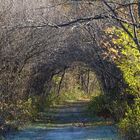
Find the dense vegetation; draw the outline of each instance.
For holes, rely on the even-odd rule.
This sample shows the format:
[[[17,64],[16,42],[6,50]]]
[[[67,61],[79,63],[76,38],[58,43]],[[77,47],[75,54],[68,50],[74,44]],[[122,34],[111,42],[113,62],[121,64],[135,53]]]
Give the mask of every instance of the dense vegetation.
[[[124,92],[129,96],[134,97],[133,99],[127,99],[127,109],[125,113],[125,117],[121,120],[119,125],[122,130],[122,132],[126,135],[128,139],[136,139],[138,140],[140,137],[140,53],[136,45],[133,41],[126,33],[121,30],[115,30],[116,34],[118,35],[118,39],[116,41],[115,39],[115,44],[122,46],[123,46],[122,50],[121,51],[122,56],[118,62],[117,63],[118,67],[120,68],[123,73],[123,76],[127,85],[127,87]],[[140,32],[138,32],[138,38],[140,41]],[[133,32],[134,31],[130,28],[132,27],[128,27],[131,32]]]
[[[120,131],[128,140],[131,139],[138,140],[140,137],[140,74],[140,53],[136,45],[133,41],[128,35],[128,34],[119,28],[118,29],[114,28],[110,32],[113,36],[114,34],[117,36],[117,40],[115,37],[113,40],[114,44],[121,47],[121,53],[120,57],[115,60],[116,63],[118,67],[119,67],[123,74],[124,79],[126,84],[126,88],[124,90],[121,94],[121,99],[120,97],[115,100],[106,95],[101,95],[93,99],[89,108],[92,112],[93,110],[93,114],[99,114],[97,113],[104,110],[108,110],[109,112],[112,116],[118,123],[119,129],[120,127]],[[132,29],[131,27],[126,27],[131,31],[132,33]],[[138,31],[138,35],[139,37],[139,33]]]

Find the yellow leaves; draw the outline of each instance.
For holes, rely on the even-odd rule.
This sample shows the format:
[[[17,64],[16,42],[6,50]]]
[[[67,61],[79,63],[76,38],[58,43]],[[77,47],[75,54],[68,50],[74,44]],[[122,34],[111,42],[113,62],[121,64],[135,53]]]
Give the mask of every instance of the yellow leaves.
[[[56,76],[53,77],[53,82],[54,80],[55,84],[59,84],[60,80],[61,80],[61,76],[56,75]]]
[[[140,53],[136,46],[136,45],[133,40],[129,37],[127,33],[120,29],[115,29],[114,32],[115,33],[117,34],[118,38],[114,39],[113,40],[114,43],[119,46],[123,46],[121,48],[121,52],[122,56],[121,56],[119,61],[117,62],[116,63],[122,72],[126,83],[128,84],[131,89],[130,93],[131,92],[132,94],[136,94],[140,91],[137,90],[140,88],[140,77],[137,75],[135,74],[140,72]],[[115,51],[111,49],[112,52],[116,52]],[[132,30],[130,29],[129,29],[130,31]]]
[[[110,48],[110,52],[117,55],[118,54],[118,50],[114,49],[115,48]]]
[[[114,32],[115,28],[116,27],[107,27],[109,28],[105,29],[105,32],[109,34],[112,34]]]
[[[61,6],[61,10],[62,8],[64,12],[69,12],[71,9],[71,5],[66,3],[67,4],[62,4]]]

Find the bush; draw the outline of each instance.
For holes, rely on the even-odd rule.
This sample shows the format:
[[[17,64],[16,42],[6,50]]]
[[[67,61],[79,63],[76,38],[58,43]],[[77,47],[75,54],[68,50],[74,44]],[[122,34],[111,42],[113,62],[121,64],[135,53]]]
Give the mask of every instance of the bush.
[[[138,99],[136,99],[135,104],[131,107],[129,107],[125,115],[125,118],[120,121],[119,126],[121,130],[122,135],[124,135],[125,136],[127,140],[139,140],[140,138],[140,98]]]
[[[37,111],[36,106],[33,104],[33,100],[34,99],[30,98],[26,100],[19,100],[15,103],[17,104],[13,104],[13,110],[11,110],[11,117],[12,117],[10,121],[18,121],[22,123],[23,122],[25,122],[31,119],[33,120],[37,114]]]
[[[106,108],[105,105],[106,107],[107,101],[106,96],[104,95],[98,95],[100,96],[93,97],[88,107],[88,109],[92,116],[96,116],[98,112],[99,112]]]
[[[116,121],[118,121],[123,118],[124,114],[125,110],[126,112],[127,107],[127,103],[123,101],[122,101],[119,99],[115,99],[113,100],[110,96],[104,95],[100,95],[96,97],[92,97],[94,98],[92,99],[90,104],[89,105],[88,109],[89,111],[92,115],[92,116],[96,116],[99,112],[105,112],[111,115],[112,118]]]
[[[127,95],[135,97],[133,99],[129,99],[131,100],[131,104],[127,107],[127,110],[124,118],[120,121],[119,126],[123,135],[125,136],[127,140],[139,140],[140,138],[140,96],[140,52],[138,49],[138,47],[134,42],[129,36],[127,33],[120,29],[114,29],[114,33],[119,37],[116,39],[114,39],[114,43],[118,46],[121,47],[121,57],[117,60],[116,61],[117,66],[119,67],[123,74],[123,77],[128,87],[125,89],[125,93],[127,93]],[[133,34],[133,29],[130,27],[126,26],[129,31]],[[140,39],[140,32],[138,29],[138,39]],[[130,101],[127,98],[128,102]]]

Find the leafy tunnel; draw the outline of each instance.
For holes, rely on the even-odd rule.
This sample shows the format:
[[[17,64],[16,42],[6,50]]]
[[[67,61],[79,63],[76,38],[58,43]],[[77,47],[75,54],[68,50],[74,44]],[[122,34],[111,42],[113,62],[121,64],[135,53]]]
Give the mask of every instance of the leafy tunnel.
[[[99,44],[97,44],[96,39],[92,41],[91,40],[89,36],[85,31],[83,35],[81,35],[81,32],[83,32],[83,28],[77,28],[69,31],[69,35],[61,42],[61,47],[59,47],[56,51],[54,47],[53,49],[54,49],[49,56],[44,58],[46,61],[42,63],[42,62],[37,64],[36,66],[32,68],[30,78],[27,87],[27,91],[30,95],[35,94],[40,95],[45,93],[46,94],[44,90],[44,85],[47,84],[48,91],[48,95],[51,88],[51,83],[53,76],[59,73],[61,73],[71,66],[73,63],[77,63],[81,62],[83,63],[89,68],[96,73],[97,76],[99,81],[100,81],[105,93],[108,94],[112,93],[112,96],[115,96],[123,90],[124,84],[122,79],[122,74],[119,69],[113,61],[111,57],[115,57],[113,53],[109,56],[105,56],[105,55],[108,50],[103,46],[99,46]],[[78,32],[79,36],[76,36]]]
[[[46,18],[51,22],[42,27],[41,16],[38,17],[36,26],[28,26],[23,27],[23,31],[29,28],[30,32],[28,36],[30,36],[30,40],[28,40],[27,49],[29,44],[33,44],[31,50],[35,50],[32,52],[28,51],[29,57],[24,57],[25,61],[23,63],[27,61],[27,66],[31,67],[30,77],[27,86],[27,93],[30,94],[36,93],[37,94],[43,94],[43,88],[45,83],[49,84],[48,85],[48,93],[50,89],[52,77],[56,74],[62,72],[76,62],[82,62],[93,71],[95,72],[104,90],[107,94],[116,92],[116,94],[121,93],[120,91],[124,86],[122,74],[115,64],[115,59],[119,58],[119,48],[114,44],[112,44],[110,36],[106,34],[107,29],[115,24],[115,25],[119,24],[112,19],[98,18],[99,15],[106,12],[107,8],[102,1],[95,1],[94,4],[86,3],[82,1],[67,1],[61,4],[61,0],[57,3],[51,1],[47,2],[52,6],[46,16],[46,8],[44,8],[45,3],[42,3],[41,7],[37,9],[36,13],[30,15],[34,17],[41,14],[45,20]],[[87,17],[93,16],[97,18],[97,20],[93,18],[93,20],[89,22],[87,21],[82,21],[82,17]],[[72,19],[80,19],[74,22],[70,22],[67,18]]]
[[[104,108],[104,104],[113,112],[118,121],[123,120],[122,123],[123,129],[129,134],[124,124],[127,123],[128,127],[132,126],[132,130],[136,127],[131,124],[131,115],[139,119],[135,113],[135,108],[138,111],[139,94],[140,89],[139,84],[139,54],[140,50],[139,35],[139,1],[135,0],[134,3],[123,0],[116,0],[115,2],[107,0],[39,0],[25,0],[27,1],[19,0],[6,0],[1,2],[0,7],[0,88],[0,132],[6,129],[4,127],[14,121],[18,121],[20,127],[20,123],[32,118],[34,119],[38,114],[36,106],[50,95],[53,88],[53,80],[55,76],[60,75],[62,79],[63,72],[79,65],[87,68],[95,74],[103,90],[104,99],[100,98],[101,104],[101,109]],[[135,129],[136,136],[140,132]],[[92,106],[93,109],[96,102]],[[128,112],[128,116],[124,115]],[[128,120],[125,122],[125,117]],[[135,125],[138,123],[135,120]]]

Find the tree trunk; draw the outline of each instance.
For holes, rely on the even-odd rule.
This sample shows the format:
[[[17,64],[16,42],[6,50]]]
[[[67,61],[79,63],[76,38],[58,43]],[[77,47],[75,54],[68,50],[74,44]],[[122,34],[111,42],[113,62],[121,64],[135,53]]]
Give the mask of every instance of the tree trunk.
[[[65,74],[65,68],[62,74],[61,79],[58,86],[58,92],[57,93],[59,97],[60,94],[61,87]]]
[[[138,9],[139,19],[140,17],[140,0],[138,0]]]

